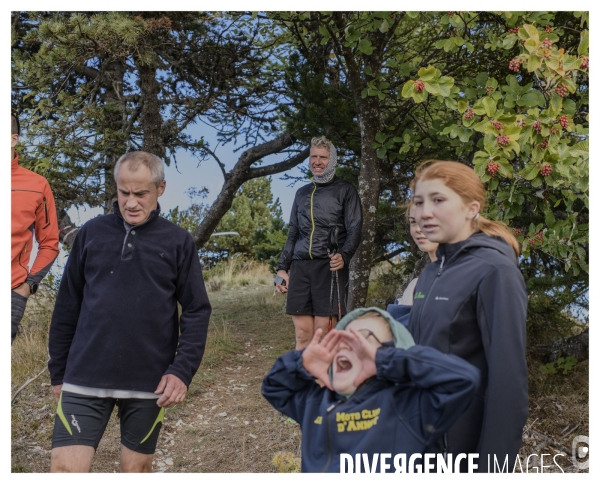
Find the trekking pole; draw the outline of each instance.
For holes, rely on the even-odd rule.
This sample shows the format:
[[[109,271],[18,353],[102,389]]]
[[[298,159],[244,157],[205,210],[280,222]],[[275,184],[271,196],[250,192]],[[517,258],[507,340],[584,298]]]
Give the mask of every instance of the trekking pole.
[[[337,271],[333,271],[331,275],[330,298],[330,310],[328,326],[328,333],[333,327],[333,297],[334,293],[333,289],[335,284],[337,286],[338,304],[338,322],[341,316],[341,310],[339,294],[339,281]],[[327,249],[328,255],[336,254],[338,250],[338,239],[339,227],[336,225],[331,228],[329,236],[329,241]]]

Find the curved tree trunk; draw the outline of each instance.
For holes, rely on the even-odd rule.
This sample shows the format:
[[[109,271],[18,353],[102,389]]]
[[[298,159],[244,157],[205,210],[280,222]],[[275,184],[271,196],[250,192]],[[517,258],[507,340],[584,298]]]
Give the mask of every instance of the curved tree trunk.
[[[278,153],[293,144],[296,140],[286,132],[275,139],[249,149],[242,154],[233,169],[225,175],[225,183],[219,194],[199,226],[195,230],[193,234],[197,249],[201,249],[209,239],[223,216],[231,207],[235,194],[245,181],[255,178],[282,172],[298,165],[308,157],[309,148],[305,149],[297,155],[283,162],[260,167],[252,168],[252,164],[271,154]]]

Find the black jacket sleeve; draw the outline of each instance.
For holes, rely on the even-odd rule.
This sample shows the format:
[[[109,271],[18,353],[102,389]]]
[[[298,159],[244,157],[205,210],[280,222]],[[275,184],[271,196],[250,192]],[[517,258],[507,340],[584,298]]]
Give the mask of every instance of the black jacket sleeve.
[[[442,353],[434,348],[416,345],[406,350],[390,347],[382,347],[377,351],[376,358],[377,378],[391,381],[395,383],[410,383],[423,390],[419,407],[421,425],[420,434],[426,436],[426,445],[428,446],[437,441],[445,431],[449,429],[470,404],[480,384],[480,370],[459,357]]]
[[[347,192],[347,196],[344,211],[344,223],[347,234],[343,247],[339,251],[344,261],[344,266],[348,267],[353,256],[357,249],[361,241],[362,221],[362,207],[358,193],[354,187],[350,185],[350,189]]]
[[[48,365],[52,385],[62,385],[71,344],[78,324],[85,284],[84,269],[84,258],[83,249],[86,230],[85,224],[77,234],[65,266],[51,320],[49,332],[49,352],[50,358]]]
[[[482,428],[478,449],[480,455],[478,472],[487,472],[488,454],[493,464],[495,454],[498,462],[503,462],[508,454],[508,464],[513,463],[521,445],[523,428],[526,422],[528,411],[528,375],[525,355],[527,296],[524,280],[519,270],[514,266],[502,266],[496,268],[482,280],[478,291],[477,312],[488,368],[488,379]]]
[[[276,267],[276,271],[283,270],[288,271],[291,264],[295,245],[298,238],[297,202],[295,197],[292,207],[289,223],[289,228],[288,237],[279,261]]]
[[[302,423],[305,410],[305,403],[309,395],[316,391],[323,390],[315,383],[315,379],[302,365],[302,352],[294,350],[279,357],[272,368],[263,380],[261,393],[275,409],[290,417],[297,422]]]
[[[212,309],[208,299],[203,279],[201,266],[199,260],[196,247],[192,237],[188,234],[185,239],[178,266],[178,274],[176,291],[177,299],[181,305],[182,310],[179,321],[180,333],[177,350],[173,363],[167,369],[165,374],[174,374],[189,386],[201,362],[205,348],[209,321]]]

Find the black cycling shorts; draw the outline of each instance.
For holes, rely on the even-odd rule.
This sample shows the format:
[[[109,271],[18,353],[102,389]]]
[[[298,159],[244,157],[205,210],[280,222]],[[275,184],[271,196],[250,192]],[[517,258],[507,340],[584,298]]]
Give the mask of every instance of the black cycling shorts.
[[[292,315],[330,316],[330,298],[333,273],[330,269],[330,259],[313,259],[311,260],[293,260],[291,264],[287,297],[286,313]],[[347,299],[349,275],[349,268],[345,267],[337,271],[341,304],[341,314],[345,316]],[[332,311],[333,315],[338,315],[338,288],[336,284],[333,289],[333,304]]]
[[[133,451],[144,454],[154,454],[161,425],[164,420],[165,409],[157,406],[157,399],[125,399],[103,398],[84,395],[63,391],[58,404],[52,441],[52,448],[75,445],[82,445],[91,446],[96,449],[105,430],[115,405],[118,407],[118,416],[120,420],[121,436],[121,443],[127,448]]]

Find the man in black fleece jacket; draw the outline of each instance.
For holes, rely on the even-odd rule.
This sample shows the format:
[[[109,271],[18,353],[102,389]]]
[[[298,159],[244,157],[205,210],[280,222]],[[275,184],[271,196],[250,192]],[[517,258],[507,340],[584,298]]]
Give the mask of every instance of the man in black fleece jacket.
[[[164,171],[161,159],[146,152],[132,152],[121,157],[114,168],[118,195],[112,214],[95,218],[86,223],[77,235],[63,275],[50,327],[49,341],[51,385],[58,404],[52,447],[51,472],[89,472],[95,450],[114,407],[118,405],[121,424],[121,470],[135,472],[151,471],[152,459],[165,409],[182,401],[202,359],[211,309],[205,289],[195,243],[188,232],[161,217],[157,199],[165,190]],[[182,312],[179,318],[177,302],[181,304]]]

